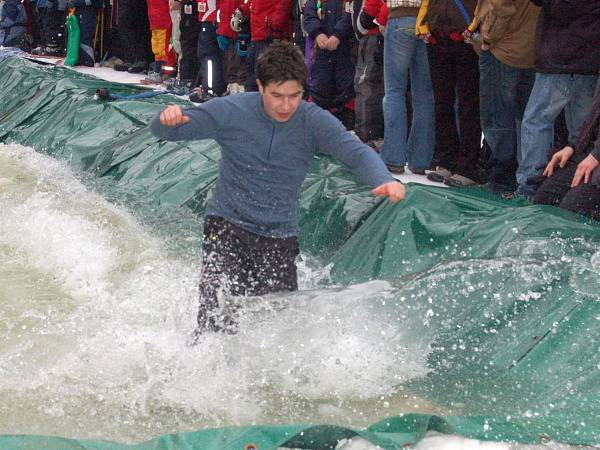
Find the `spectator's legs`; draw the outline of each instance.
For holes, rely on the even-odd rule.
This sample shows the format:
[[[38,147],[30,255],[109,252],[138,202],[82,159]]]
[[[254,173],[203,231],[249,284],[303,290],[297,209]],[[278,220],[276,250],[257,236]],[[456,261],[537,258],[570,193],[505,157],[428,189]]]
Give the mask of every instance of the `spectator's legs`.
[[[151,48],[151,39],[148,15],[147,4],[145,0],[119,0],[117,13],[118,19],[118,31],[121,43],[121,55],[119,55],[124,62],[132,64],[134,63],[140,67],[140,71],[147,67],[149,62],[153,60],[153,54]]]
[[[416,169],[428,168],[432,157],[434,142],[433,96],[425,43],[417,39],[414,34],[415,17],[400,17],[390,19],[385,30],[384,65],[385,92],[383,107],[385,123],[384,137],[385,141],[381,155],[385,163],[403,167],[408,161],[410,167]],[[410,134],[407,140],[407,123],[406,90],[410,72],[413,112],[413,117]]]
[[[457,76],[458,70],[456,49],[447,41],[441,40],[436,44],[428,45],[428,54],[431,71],[431,75],[435,106],[435,137],[434,164],[454,172],[457,161],[457,156],[460,144],[457,124],[456,120],[457,116],[455,108]]]
[[[479,99],[479,69],[478,56],[470,45],[461,42],[452,44],[455,48],[457,65],[455,66],[457,82],[458,112],[459,122],[458,128],[459,136],[459,145],[455,168],[455,172],[481,183],[481,156],[482,150]]]
[[[97,10],[92,7],[84,6],[86,7],[76,8],[76,14],[79,21],[80,31],[80,41],[78,65],[81,65],[93,67],[95,62],[95,58],[93,46],[93,42],[96,25],[96,18]]]
[[[197,53],[200,25],[197,15],[197,1],[185,1],[181,3],[180,36],[181,53],[179,63],[179,74],[180,80],[184,83],[189,82],[194,83],[197,77],[199,70],[198,51]]]
[[[245,91],[248,92],[258,91],[258,87],[256,83],[256,77],[255,68],[258,57],[263,50],[269,46],[268,41],[252,41],[249,46],[248,50],[248,54],[246,58],[245,64],[246,70]]]
[[[47,10],[47,33],[46,37],[48,46],[55,49],[58,53],[63,50],[65,46],[65,23],[66,11],[58,8],[58,4],[49,2],[49,7]]]
[[[211,91],[216,95],[222,95],[226,90],[223,68],[223,58],[217,42],[216,27],[215,23],[203,22],[200,25],[200,31],[198,41],[198,58],[200,66],[201,78],[201,84],[205,91]]]
[[[582,183],[575,188],[571,188],[571,183],[578,164],[588,155],[582,153],[576,152],[562,169],[557,167],[554,174],[543,182],[533,197],[533,202],[536,203],[557,206],[586,216],[596,220],[600,220],[600,187],[589,183]]]
[[[334,106],[335,90],[335,54],[327,50],[320,49],[315,45],[313,51],[313,61],[311,72],[312,87],[310,92],[314,102],[321,107],[328,110]]]
[[[526,184],[529,178],[538,175],[548,161],[548,153],[552,147],[554,138],[554,122],[564,108],[566,122],[569,133],[569,141],[573,141],[590,108],[597,80],[597,76],[537,73],[533,89],[526,108],[522,126],[522,152],[517,173],[517,181],[519,185],[519,192],[527,196],[534,194],[534,186]]]
[[[515,174],[517,166],[518,131],[523,115],[523,111],[532,87],[534,75],[533,71],[528,69],[516,69],[502,63],[489,51],[482,51],[479,59],[480,67],[480,105],[481,127],[486,140],[490,148],[490,164],[489,181],[492,189],[500,191],[514,191],[516,184]]]
[[[382,104],[384,92],[383,79],[383,41],[379,35],[368,35],[361,38],[359,42],[357,65],[354,80],[354,88],[356,93],[355,126],[355,131],[363,142],[379,139],[383,137],[383,111]]]
[[[575,142],[577,138],[579,129],[587,117],[591,107],[599,78],[597,75],[572,75],[570,79],[569,101],[565,108],[565,119],[567,127],[569,131],[569,142]]]
[[[434,100],[426,44],[421,40],[415,38],[416,44],[410,67],[411,97],[413,114],[408,142],[408,164],[410,169],[426,169],[430,168],[432,158],[435,145]]]
[[[239,89],[244,86],[246,78],[246,67],[245,69],[246,56],[240,56],[236,47],[236,45],[230,45],[224,57],[224,63],[227,85],[238,85],[235,87]]]
[[[355,67],[352,61],[350,43],[346,41],[340,44],[338,48],[333,54],[333,68],[334,72],[333,76],[334,90],[335,94],[334,101],[334,107],[341,108],[350,100],[355,96],[353,83],[355,71]]]

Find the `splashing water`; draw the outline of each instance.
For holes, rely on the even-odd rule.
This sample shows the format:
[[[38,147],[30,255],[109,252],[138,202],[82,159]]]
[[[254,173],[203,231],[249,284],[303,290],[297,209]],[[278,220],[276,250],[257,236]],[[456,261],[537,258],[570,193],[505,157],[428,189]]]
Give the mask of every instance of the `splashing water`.
[[[194,328],[198,290],[198,224],[181,209],[182,220],[154,220],[150,227],[136,212],[106,201],[113,194],[103,190],[101,195],[90,189],[66,165],[21,146],[0,144],[0,375],[0,434],[49,434],[70,437],[138,442],[161,434],[214,427],[263,423],[327,422],[359,427],[400,411],[419,411],[443,414],[438,406],[424,402],[399,388],[400,382],[426,374],[427,345],[403,331],[401,309],[395,315],[383,307],[395,290],[389,283],[376,281],[344,288],[314,289],[328,270],[303,255],[299,264],[300,292],[245,299],[238,335],[207,334],[196,347],[186,347],[187,336]],[[172,245],[162,237],[175,234],[180,245]]]

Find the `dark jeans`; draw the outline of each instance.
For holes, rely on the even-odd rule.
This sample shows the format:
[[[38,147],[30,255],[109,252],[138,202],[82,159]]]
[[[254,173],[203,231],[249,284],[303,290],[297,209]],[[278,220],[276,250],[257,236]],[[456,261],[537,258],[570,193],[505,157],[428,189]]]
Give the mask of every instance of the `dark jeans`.
[[[586,184],[582,182],[576,187],[571,188],[571,185],[577,165],[588,155],[582,152],[576,152],[562,169],[557,166],[553,175],[545,180],[538,189],[533,198],[534,203],[556,206],[581,214],[596,220],[600,220],[600,187],[590,182]]]
[[[97,9],[91,6],[84,6],[76,9],[76,15],[79,22],[80,32],[80,39],[78,65],[93,67],[95,62],[94,38],[96,29]]]
[[[384,94],[383,73],[383,37],[378,35],[368,35],[361,38],[359,42],[356,69],[354,80],[354,87],[356,95],[355,110],[355,122],[354,129],[356,133],[363,142],[383,138],[384,127],[382,102]]]
[[[198,58],[200,66],[201,80],[202,87],[206,90],[210,90],[217,95],[222,95],[226,90],[223,68],[223,61],[222,54],[217,41],[216,24],[208,22],[201,22],[198,42]],[[212,67],[211,71],[209,67],[209,60]]]
[[[223,293],[232,296],[253,296],[282,291],[297,291],[297,271],[295,259],[299,252],[297,237],[279,239],[261,236],[247,231],[219,217],[207,216],[204,223],[204,235],[202,255],[202,269],[200,279],[200,302],[198,316],[198,324],[199,330],[209,329],[214,331],[235,328],[235,323],[230,316],[219,312],[219,306],[223,307],[223,304],[219,305],[219,298]]]
[[[63,10],[58,10],[56,5],[52,2],[48,2],[48,7],[37,8],[36,17],[36,27],[38,31],[39,43],[42,46],[55,46],[61,48],[63,48],[65,44],[65,22],[66,12]]]
[[[471,45],[461,42],[456,42],[449,39],[438,38],[436,44],[427,46],[435,104],[435,130],[436,142],[433,161],[437,165],[464,176],[480,181],[481,133],[479,109],[479,68],[478,57]]]
[[[246,72],[246,78],[244,87],[246,92],[254,92],[258,91],[258,86],[256,82],[256,75],[255,71],[256,65],[257,60],[262,51],[268,47],[269,42],[265,40],[261,41],[252,41],[249,46],[248,50],[248,54],[246,58],[245,64]]]
[[[118,48],[113,48],[113,54],[119,57],[124,61],[130,63],[136,63],[143,62],[148,63],[154,60],[150,42],[151,38],[147,10],[147,4],[145,0],[119,0],[116,12],[117,18]]]
[[[531,69],[519,69],[503,64],[489,51],[482,51],[479,59],[480,71],[480,106],[481,128],[491,150],[490,160],[489,179],[490,184],[497,188],[508,191],[516,189],[516,171],[518,164],[517,156],[520,151],[520,130],[524,112],[534,82],[535,72]]]
[[[245,66],[246,60],[246,56],[240,56],[236,48],[236,45],[231,44],[225,53],[224,60],[226,79],[227,83],[236,83],[242,86],[245,84],[246,76],[246,70]]]
[[[195,83],[199,73],[198,51],[197,51],[200,28],[200,24],[198,20],[197,9],[197,1],[182,1],[180,13],[180,38],[181,52],[179,64],[179,77],[182,82],[190,82]]]
[[[325,50],[319,48],[315,45],[313,52],[313,61],[311,77],[313,84],[311,94],[315,103],[321,107],[327,109],[343,107],[354,95],[354,89],[353,85],[354,75],[354,66],[352,63],[350,51],[350,43],[343,40],[335,51]]]

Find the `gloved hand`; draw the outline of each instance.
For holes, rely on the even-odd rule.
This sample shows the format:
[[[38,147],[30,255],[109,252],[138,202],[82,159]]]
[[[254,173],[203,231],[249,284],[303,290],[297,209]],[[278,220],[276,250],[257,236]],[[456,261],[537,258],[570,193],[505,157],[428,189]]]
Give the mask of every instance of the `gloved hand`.
[[[224,52],[226,52],[230,45],[232,41],[231,39],[225,36],[221,35],[217,35],[217,42],[220,50]]]

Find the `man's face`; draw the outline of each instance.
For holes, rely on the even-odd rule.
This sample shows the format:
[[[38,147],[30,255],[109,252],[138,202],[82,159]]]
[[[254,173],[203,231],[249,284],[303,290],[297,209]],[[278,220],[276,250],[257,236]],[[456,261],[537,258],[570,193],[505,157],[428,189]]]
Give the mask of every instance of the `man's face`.
[[[291,118],[298,108],[302,99],[303,91],[302,85],[297,81],[291,80],[280,83],[269,83],[264,86],[257,80],[258,87],[261,94],[264,108],[267,115],[278,122],[286,122]]]

